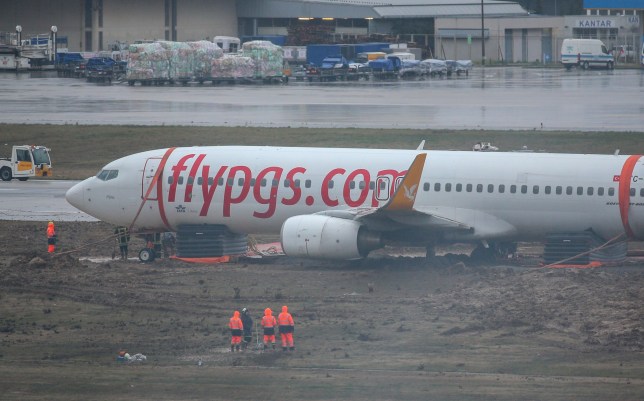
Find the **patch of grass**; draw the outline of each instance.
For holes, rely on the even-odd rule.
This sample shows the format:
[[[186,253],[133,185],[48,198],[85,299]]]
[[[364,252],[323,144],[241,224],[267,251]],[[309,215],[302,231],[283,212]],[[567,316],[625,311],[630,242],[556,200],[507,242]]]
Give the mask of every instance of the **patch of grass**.
[[[202,145],[259,145],[286,146],[415,149],[422,140],[426,140],[425,149],[442,150],[470,150],[474,142],[489,141],[504,151],[521,149],[522,145],[534,150],[571,153],[612,153],[618,148],[623,153],[636,153],[644,147],[644,137],[641,133],[631,132],[518,131],[444,130],[372,129],[354,129],[227,127],[141,126],[123,126],[33,125],[0,124],[0,155],[9,155],[9,146],[19,144],[37,144],[50,146],[55,179],[82,179],[94,174],[105,164],[118,158],[137,152],[159,148]]]

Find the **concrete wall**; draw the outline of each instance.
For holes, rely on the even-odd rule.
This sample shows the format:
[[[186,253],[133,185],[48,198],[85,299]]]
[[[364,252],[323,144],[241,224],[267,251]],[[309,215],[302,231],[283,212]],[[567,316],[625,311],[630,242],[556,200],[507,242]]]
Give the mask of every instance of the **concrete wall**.
[[[14,0],[2,2],[0,15],[0,32],[15,32],[15,25],[23,25],[23,38],[40,33],[48,33],[52,24],[57,26],[59,35],[68,37],[69,51],[84,51],[88,48],[85,43],[85,0]],[[93,11],[93,26],[86,30],[92,32],[91,51],[99,51],[99,32],[103,35],[102,45],[104,49],[110,44],[117,41],[131,43],[137,40],[165,39],[167,30],[171,39],[172,26],[166,26],[166,17],[165,0],[103,0],[103,26],[99,27],[97,6]],[[238,36],[235,0],[176,0],[177,8],[177,19],[176,24],[177,40],[184,41],[212,38],[217,35]],[[94,0],[95,6],[99,3]]]

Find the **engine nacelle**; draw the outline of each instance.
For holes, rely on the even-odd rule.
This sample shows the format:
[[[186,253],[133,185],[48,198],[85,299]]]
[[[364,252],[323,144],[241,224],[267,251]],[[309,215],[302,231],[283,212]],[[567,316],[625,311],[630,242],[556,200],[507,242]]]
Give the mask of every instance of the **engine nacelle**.
[[[383,247],[380,233],[371,231],[356,221],[320,215],[301,215],[289,218],[283,224],[281,231],[281,241],[283,250],[288,256],[305,257],[321,259],[344,260],[360,259],[366,257],[369,251]]]

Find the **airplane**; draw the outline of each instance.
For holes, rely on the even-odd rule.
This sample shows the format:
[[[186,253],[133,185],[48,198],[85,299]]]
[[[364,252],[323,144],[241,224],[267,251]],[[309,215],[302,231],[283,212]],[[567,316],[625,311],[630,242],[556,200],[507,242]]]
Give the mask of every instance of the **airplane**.
[[[479,255],[511,248],[519,241],[542,241],[550,234],[591,232],[604,240],[617,238],[621,241],[644,238],[644,162],[641,155],[610,155],[422,150],[422,144],[415,150],[231,146],[181,147],[146,151],[121,158],[104,166],[97,175],[80,182],[68,190],[65,197],[71,205],[101,220],[140,232],[178,231],[178,242],[186,230],[217,233],[218,249],[226,249],[226,239],[248,234],[279,233],[284,252],[289,256],[336,260],[364,259],[371,251],[392,244],[426,247],[430,257],[436,244],[476,243]],[[198,238],[191,249],[200,247]],[[197,238],[185,235],[185,242]]]

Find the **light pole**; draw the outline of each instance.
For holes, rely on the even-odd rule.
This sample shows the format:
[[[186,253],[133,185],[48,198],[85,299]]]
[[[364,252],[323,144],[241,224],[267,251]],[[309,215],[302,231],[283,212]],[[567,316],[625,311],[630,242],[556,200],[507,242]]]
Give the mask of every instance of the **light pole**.
[[[485,45],[484,24],[484,0],[481,0],[481,35],[482,55],[482,65],[485,65],[485,57],[486,59],[485,52]]]

